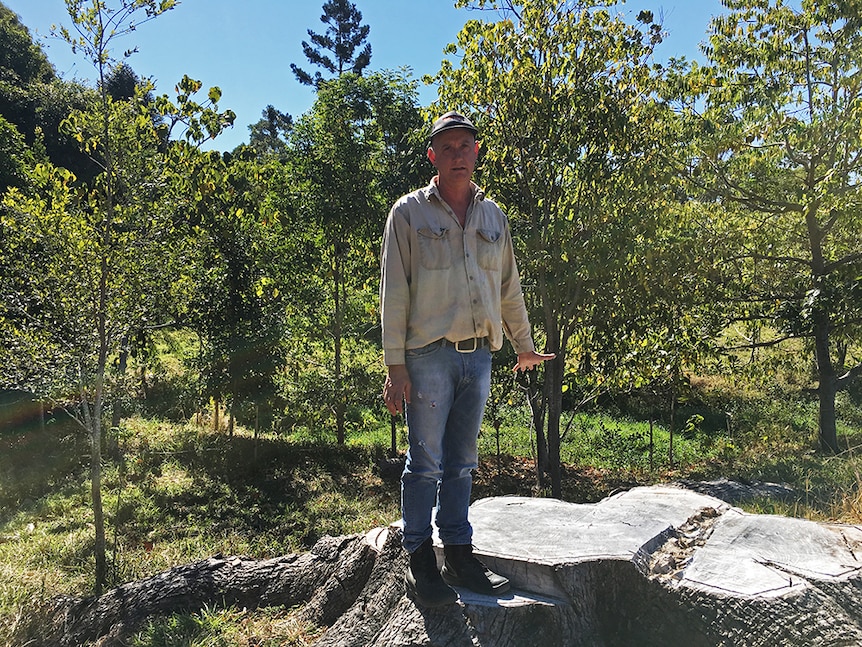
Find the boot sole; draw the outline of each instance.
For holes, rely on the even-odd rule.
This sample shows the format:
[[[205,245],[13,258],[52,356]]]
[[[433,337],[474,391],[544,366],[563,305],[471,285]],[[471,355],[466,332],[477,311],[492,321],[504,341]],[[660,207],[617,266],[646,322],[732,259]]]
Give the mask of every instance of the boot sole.
[[[504,593],[509,591],[511,587],[509,580],[495,588],[492,586],[484,587],[480,589],[471,587],[460,579],[454,576],[444,568],[441,573],[442,578],[447,585],[454,586],[467,589],[476,593],[493,596],[499,594]]]
[[[443,597],[437,600],[427,599],[420,594],[413,583],[410,581],[409,577],[405,576],[405,583],[408,597],[421,606],[427,608],[436,608],[451,605],[458,601],[458,595],[456,591],[451,590],[451,596]]]

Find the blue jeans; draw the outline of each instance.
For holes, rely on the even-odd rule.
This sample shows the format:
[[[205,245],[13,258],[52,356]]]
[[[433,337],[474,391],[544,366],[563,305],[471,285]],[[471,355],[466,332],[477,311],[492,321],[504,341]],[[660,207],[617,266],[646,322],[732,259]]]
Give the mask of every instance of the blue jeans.
[[[409,447],[401,482],[403,530],[403,546],[408,553],[415,551],[432,533],[431,520],[432,510],[437,507],[436,520],[439,536],[444,545],[472,544],[472,528],[468,520],[473,471],[478,465],[477,441],[486,402],[490,391],[491,353],[487,347],[468,353],[460,353],[455,349],[436,342],[422,348],[407,351],[406,365],[411,381],[411,401],[407,406],[406,416],[408,425]]]

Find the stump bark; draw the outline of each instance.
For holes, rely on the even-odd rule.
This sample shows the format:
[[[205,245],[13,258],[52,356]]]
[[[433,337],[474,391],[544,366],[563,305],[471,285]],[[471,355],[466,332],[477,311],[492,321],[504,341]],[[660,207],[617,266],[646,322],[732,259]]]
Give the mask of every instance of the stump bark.
[[[41,644],[66,646],[83,644],[120,645],[151,616],[223,604],[248,607],[302,605],[302,619],[329,628],[314,644],[318,647],[497,647],[574,646],[597,647],[669,645],[774,647],[784,645],[862,645],[862,528],[745,513],[716,498],[676,487],[638,488],[586,506],[552,500],[503,497],[481,500],[471,507],[476,551],[486,564],[511,578],[514,590],[496,599],[460,591],[460,602],[442,609],[422,609],[406,596],[403,577],[407,562],[397,527],[375,529],[367,535],[323,539],[308,553],[264,561],[218,556],[117,588],[99,598],[54,600],[42,618]]]
[[[99,597],[79,598],[64,596],[56,598],[40,609],[18,630],[45,646],[72,647],[92,643],[99,645],[121,645],[151,618],[183,612],[195,612],[207,607],[232,606],[250,608],[304,605],[303,618],[323,627],[333,622],[351,606],[366,584],[376,557],[375,549],[360,535],[322,538],[308,553],[263,560],[217,555],[205,560],[173,568],[149,578],[120,586]]]

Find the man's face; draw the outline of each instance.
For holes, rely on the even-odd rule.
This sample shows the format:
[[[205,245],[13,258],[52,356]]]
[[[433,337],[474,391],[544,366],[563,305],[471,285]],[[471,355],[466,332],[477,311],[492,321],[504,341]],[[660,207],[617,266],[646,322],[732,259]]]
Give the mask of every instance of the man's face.
[[[428,159],[437,170],[442,181],[470,180],[476,164],[479,146],[472,132],[464,128],[455,128],[436,135],[433,140],[428,150]]]

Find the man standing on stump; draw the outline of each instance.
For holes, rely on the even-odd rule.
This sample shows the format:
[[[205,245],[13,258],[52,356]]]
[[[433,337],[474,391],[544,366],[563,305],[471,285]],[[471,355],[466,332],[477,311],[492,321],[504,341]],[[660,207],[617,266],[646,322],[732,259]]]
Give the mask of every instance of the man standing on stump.
[[[536,353],[523,297],[506,216],[471,180],[479,152],[476,129],[471,121],[457,112],[447,112],[433,123],[427,157],[438,173],[427,186],[400,198],[391,209],[386,225],[382,247],[380,294],[384,361],[388,368],[382,396],[392,416],[406,409],[409,445],[402,481],[403,544],[410,561],[405,580],[409,591],[422,606],[439,606],[456,602],[457,594],[449,585],[493,595],[509,590],[508,579],[489,571],[472,553],[472,528],[468,519],[473,471],[478,465],[477,439],[490,389],[491,353],[502,347],[504,330],[519,357],[514,370],[530,370],[555,355]],[[445,563],[440,573],[433,550],[431,518],[435,506],[437,531],[444,546]]]

